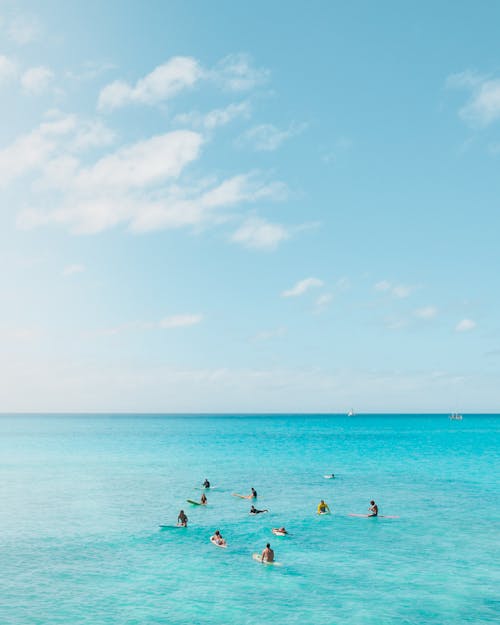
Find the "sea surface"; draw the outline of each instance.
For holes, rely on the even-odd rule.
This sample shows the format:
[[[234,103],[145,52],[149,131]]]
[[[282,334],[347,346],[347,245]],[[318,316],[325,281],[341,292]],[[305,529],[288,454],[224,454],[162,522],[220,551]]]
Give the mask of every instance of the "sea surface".
[[[500,417],[465,414],[463,421],[451,421],[444,415],[293,416],[0,415],[0,625],[189,625],[321,624],[350,625],[445,625],[498,623],[500,618],[499,529],[500,507],[499,477]],[[282,567],[266,566],[252,560],[252,552],[260,552],[269,540]],[[252,486],[258,490],[257,507],[270,509],[268,514],[249,516],[250,501],[232,497],[232,492],[247,494]],[[396,519],[350,518],[349,513],[366,513],[371,498],[377,502],[381,515],[396,515]],[[217,487],[207,492],[209,506],[191,506],[186,498],[199,499],[202,491],[196,489],[206,477]],[[189,516],[189,528],[160,529],[159,524],[174,526],[181,507]],[[229,543],[227,550],[214,547],[208,538],[218,528]],[[319,516],[314,512],[321,497],[331,506],[332,516]],[[283,538],[273,536],[270,528],[285,525],[291,535]],[[333,471],[337,477],[330,481],[322,476]]]

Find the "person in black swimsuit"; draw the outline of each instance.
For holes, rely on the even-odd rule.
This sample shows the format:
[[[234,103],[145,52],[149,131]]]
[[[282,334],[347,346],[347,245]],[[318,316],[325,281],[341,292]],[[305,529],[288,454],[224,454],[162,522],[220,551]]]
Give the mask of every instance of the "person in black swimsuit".
[[[250,514],[256,514],[268,512],[268,510],[266,509],[261,510],[257,509],[252,505],[250,510]]]

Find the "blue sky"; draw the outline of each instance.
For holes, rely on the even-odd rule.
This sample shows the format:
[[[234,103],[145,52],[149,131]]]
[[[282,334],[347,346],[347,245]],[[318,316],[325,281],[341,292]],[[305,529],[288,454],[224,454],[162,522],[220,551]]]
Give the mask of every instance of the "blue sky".
[[[313,411],[499,411],[500,340],[499,290],[500,49],[496,30],[500,17],[498,2],[350,3],[280,3],[188,2],[0,2],[0,175],[1,211],[0,404],[3,411]]]

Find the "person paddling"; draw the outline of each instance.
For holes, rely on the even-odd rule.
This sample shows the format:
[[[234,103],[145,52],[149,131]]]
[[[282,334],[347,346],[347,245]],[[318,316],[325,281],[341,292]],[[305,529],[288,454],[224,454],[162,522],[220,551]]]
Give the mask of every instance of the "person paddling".
[[[221,535],[219,530],[216,530],[213,536],[212,536],[210,540],[220,546],[225,545],[226,545],[226,543],[225,539]]]
[[[256,514],[265,513],[269,511],[267,509],[259,510],[261,509],[256,509],[254,505],[252,505],[249,513],[252,514]]]

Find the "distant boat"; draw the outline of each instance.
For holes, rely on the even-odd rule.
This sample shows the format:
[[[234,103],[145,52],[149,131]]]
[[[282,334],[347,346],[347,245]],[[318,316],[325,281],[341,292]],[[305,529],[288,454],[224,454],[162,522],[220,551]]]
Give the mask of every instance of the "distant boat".
[[[463,417],[461,414],[457,413],[451,413],[449,417],[450,420],[459,420],[459,421],[463,419]]]
[[[351,408],[347,414],[348,417],[353,417],[355,414],[353,410]]]

